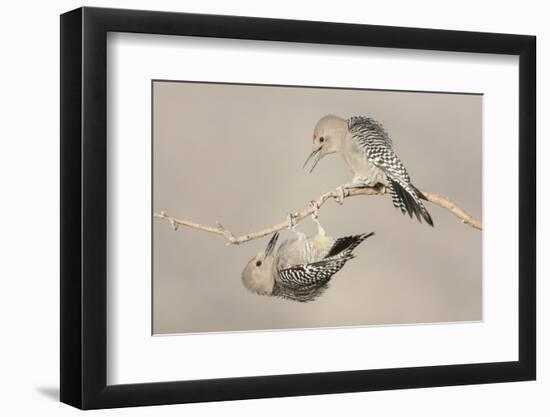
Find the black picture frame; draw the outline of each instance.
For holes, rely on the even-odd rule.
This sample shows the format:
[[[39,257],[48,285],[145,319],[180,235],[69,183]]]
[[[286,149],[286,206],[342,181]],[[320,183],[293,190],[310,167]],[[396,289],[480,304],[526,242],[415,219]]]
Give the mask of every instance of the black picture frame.
[[[536,376],[536,93],[536,38],[532,36],[271,19],[259,18],[95,8],[83,7],[61,15],[61,310],[61,401],[82,409],[89,409],[289,396],[533,380]],[[107,180],[106,41],[108,32],[121,32],[344,45],[519,55],[519,313],[519,361],[334,372],[118,385],[107,385],[107,302]]]

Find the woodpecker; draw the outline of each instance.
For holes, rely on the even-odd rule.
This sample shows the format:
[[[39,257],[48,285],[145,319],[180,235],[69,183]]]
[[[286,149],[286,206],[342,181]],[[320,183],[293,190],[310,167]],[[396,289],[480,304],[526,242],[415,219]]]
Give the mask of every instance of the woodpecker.
[[[328,237],[318,222],[318,231],[316,235],[310,236],[295,231],[298,237],[287,240],[280,244],[277,250],[275,249],[280,233],[275,233],[269,241],[265,250],[259,253],[250,260],[242,272],[242,282],[247,289],[257,294],[278,297],[300,302],[307,302],[315,300],[326,290],[331,279],[349,260],[354,258],[353,250],[363,241],[375,233],[362,234],[335,239]]]
[[[313,134],[313,150],[305,162],[304,167],[313,159],[310,173],[324,156],[333,153],[340,152],[354,174],[352,182],[338,187],[341,194],[339,202],[343,203],[345,189],[355,188],[370,187],[380,184],[389,188],[394,206],[404,214],[408,214],[412,219],[413,213],[420,222],[424,221],[433,227],[433,220],[421,200],[426,200],[425,195],[412,184],[408,173],[393,148],[392,140],[382,125],[371,117],[355,116],[347,120],[333,115],[328,115],[321,118],[316,124]]]

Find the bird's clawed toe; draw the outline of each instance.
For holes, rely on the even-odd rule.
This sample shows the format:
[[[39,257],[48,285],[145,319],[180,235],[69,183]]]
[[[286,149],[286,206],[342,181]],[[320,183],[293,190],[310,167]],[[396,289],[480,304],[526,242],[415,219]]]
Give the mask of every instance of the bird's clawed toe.
[[[337,187],[336,191],[339,193],[335,199],[338,204],[343,205],[344,201],[345,198],[349,196],[349,190],[346,185],[342,185],[342,186]]]
[[[287,215],[288,229],[294,230],[294,229],[296,225],[294,218],[294,216],[292,213],[288,213]]]
[[[319,206],[318,202],[314,200],[311,200],[309,204],[310,207],[313,208],[313,213],[312,211],[311,215],[313,219],[317,219],[318,218],[318,214]]]

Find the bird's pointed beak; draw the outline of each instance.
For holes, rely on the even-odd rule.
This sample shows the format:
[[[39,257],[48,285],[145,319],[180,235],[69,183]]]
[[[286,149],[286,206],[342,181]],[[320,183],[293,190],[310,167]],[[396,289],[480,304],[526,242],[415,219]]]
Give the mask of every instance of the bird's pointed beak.
[[[279,232],[275,233],[269,241],[266,248],[265,253],[265,257],[270,256],[273,252],[275,248],[277,241],[279,237]]]
[[[303,166],[303,168],[305,168],[309,162],[309,161],[313,159],[313,163],[310,170],[309,169],[309,173],[311,173],[321,158],[322,154],[321,153],[322,146],[320,146],[320,147],[312,151],[311,153],[306,160]]]

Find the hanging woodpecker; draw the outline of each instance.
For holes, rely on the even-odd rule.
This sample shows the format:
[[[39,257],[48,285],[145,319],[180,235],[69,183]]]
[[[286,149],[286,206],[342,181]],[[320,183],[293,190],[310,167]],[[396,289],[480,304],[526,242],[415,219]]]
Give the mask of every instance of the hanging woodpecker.
[[[354,173],[352,182],[339,187],[341,195],[339,201],[343,202],[345,189],[353,188],[370,187],[382,184],[390,189],[393,205],[412,218],[414,213],[419,222],[426,221],[429,225],[433,226],[432,218],[422,202],[426,197],[411,183],[410,178],[404,166],[394,151],[392,142],[388,134],[381,124],[372,118],[359,116],[353,117],[346,120],[334,115],[327,115],[320,119],[316,124],[313,135],[313,150],[305,162],[304,167],[312,160],[311,173],[318,162],[326,155],[337,152],[341,153],[345,161]]]
[[[280,297],[301,302],[313,301],[325,291],[331,279],[349,260],[355,258],[353,251],[362,241],[375,233],[362,234],[340,238],[335,240],[327,235],[318,222],[318,233],[314,236],[308,236],[293,229],[298,237],[283,241],[275,251],[275,248],[280,234],[275,233],[270,240],[265,250],[259,253],[249,261],[242,273],[242,282],[247,289],[257,294]]]

